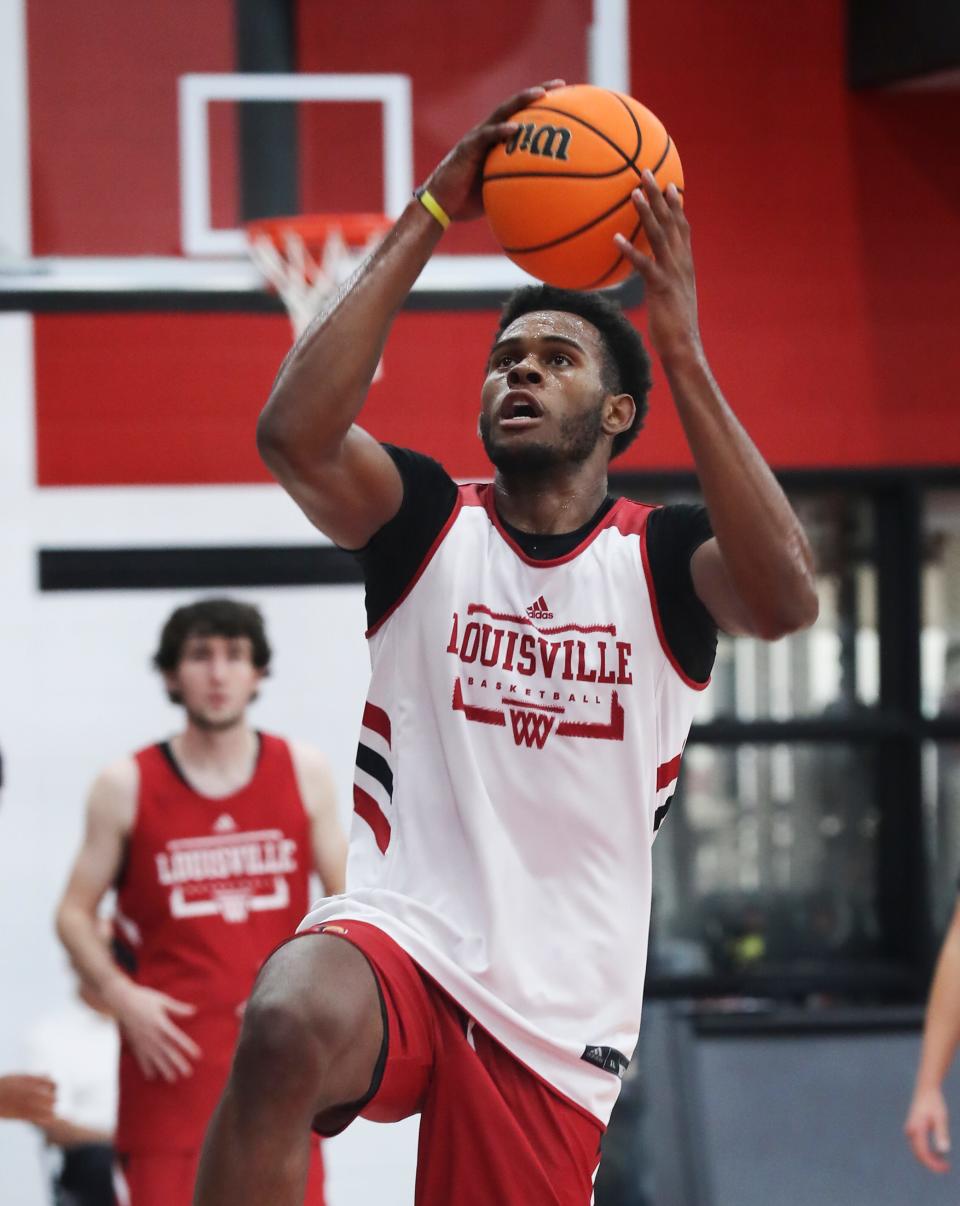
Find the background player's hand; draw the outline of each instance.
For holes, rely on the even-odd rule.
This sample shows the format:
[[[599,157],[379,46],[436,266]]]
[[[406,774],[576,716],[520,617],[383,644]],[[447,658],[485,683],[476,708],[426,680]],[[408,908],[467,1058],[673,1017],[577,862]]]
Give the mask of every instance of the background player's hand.
[[[934,1172],[946,1172],[950,1168],[946,1157],[950,1147],[947,1105],[941,1091],[937,1088],[922,1090],[918,1089],[911,1103],[904,1129],[913,1152],[918,1161]]]
[[[53,1121],[56,1092],[55,1083],[47,1076],[25,1075],[0,1076],[0,1118],[13,1119],[29,1122],[41,1127],[46,1127]]]
[[[192,1074],[191,1060],[196,1061],[202,1053],[197,1044],[174,1023],[171,1016],[192,1016],[196,1011],[196,1007],[144,986],[126,980],[120,982],[109,992],[108,1000],[145,1077],[150,1080],[160,1076],[169,1083]]]
[[[677,353],[701,353],[697,309],[696,286],[689,225],[683,210],[679,193],[672,184],[662,193],[651,172],[644,169],[642,187],[634,190],[632,197],[653,255],[647,255],[639,251],[621,235],[613,236],[617,246],[645,281],[650,340],[656,353],[664,360]]]
[[[564,80],[552,80],[540,85],[526,88],[503,102],[481,123],[468,132],[450,151],[427,179],[426,187],[451,219],[463,220],[479,217],[483,211],[481,192],[482,170],[487,154],[496,143],[507,140],[517,129],[517,125],[509,120],[511,115],[521,110],[550,90],[564,85]]]

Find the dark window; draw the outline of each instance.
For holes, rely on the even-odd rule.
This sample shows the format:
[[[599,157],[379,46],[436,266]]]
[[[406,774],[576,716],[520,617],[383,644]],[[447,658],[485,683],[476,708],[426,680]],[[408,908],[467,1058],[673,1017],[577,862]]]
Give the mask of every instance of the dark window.
[[[785,472],[780,477],[808,532],[817,560],[820,618],[812,629],[773,644],[721,636],[710,690],[704,693],[684,757],[677,795],[654,846],[654,906],[648,986],[653,995],[737,993],[800,998],[825,993],[835,998],[920,999],[928,987],[931,962],[956,901],[960,868],[960,469]],[[655,474],[614,480],[611,489],[650,502],[700,502],[692,474]]]

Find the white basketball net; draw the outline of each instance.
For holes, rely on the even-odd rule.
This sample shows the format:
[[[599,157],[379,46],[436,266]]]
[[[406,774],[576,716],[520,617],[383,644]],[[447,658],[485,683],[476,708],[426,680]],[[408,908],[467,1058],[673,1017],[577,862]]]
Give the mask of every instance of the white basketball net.
[[[274,287],[286,306],[291,322],[295,339],[299,338],[310,322],[320,311],[325,300],[334,294],[350,275],[355,260],[340,228],[334,225],[328,231],[320,260],[311,252],[299,232],[294,227],[282,232],[283,248],[279,249],[269,237],[263,234],[253,234],[248,243],[250,258],[262,274]],[[370,252],[383,236],[377,234],[370,237],[359,253],[361,258]]]

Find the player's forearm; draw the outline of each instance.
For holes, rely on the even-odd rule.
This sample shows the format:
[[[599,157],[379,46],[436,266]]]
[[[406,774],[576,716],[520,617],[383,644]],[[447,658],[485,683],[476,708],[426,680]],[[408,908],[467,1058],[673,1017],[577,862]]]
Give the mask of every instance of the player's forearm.
[[[951,927],[939,957],[927,1005],[921,1053],[917,1076],[917,1089],[938,1088],[942,1084],[960,1042],[960,935]]]
[[[661,358],[694,460],[713,529],[732,583],[752,619],[757,634],[771,640],[811,624],[817,618],[817,600],[811,550],[802,526],[770,469],[721,394],[700,348],[693,345]]]
[[[59,908],[56,918],[56,932],[78,973],[93,989],[106,998],[120,982],[128,982],[128,978],[113,960],[97,930],[96,921],[82,906],[65,902]]]
[[[282,463],[312,464],[335,457],[340,445],[361,410],[393,320],[443,233],[441,226],[419,202],[412,200],[385,239],[341,290],[328,308],[315,320],[285,359],[258,425],[257,435],[260,452],[271,469]]]

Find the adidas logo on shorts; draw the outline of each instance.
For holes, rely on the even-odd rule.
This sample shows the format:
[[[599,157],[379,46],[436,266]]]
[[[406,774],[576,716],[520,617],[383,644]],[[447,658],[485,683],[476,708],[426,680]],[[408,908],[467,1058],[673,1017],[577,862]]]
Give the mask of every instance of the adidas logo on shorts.
[[[534,620],[546,620],[554,618],[554,613],[550,612],[547,602],[542,594],[539,598],[526,608],[526,612],[529,617]]]

